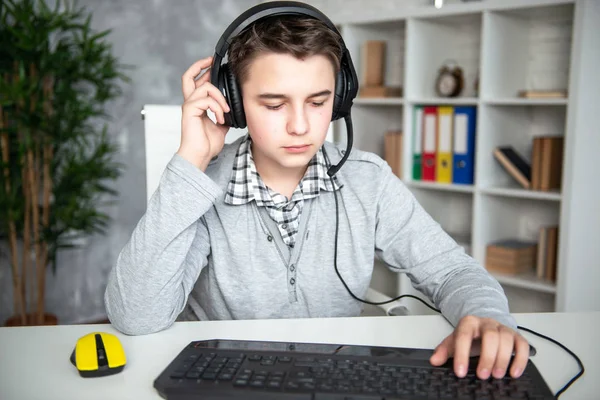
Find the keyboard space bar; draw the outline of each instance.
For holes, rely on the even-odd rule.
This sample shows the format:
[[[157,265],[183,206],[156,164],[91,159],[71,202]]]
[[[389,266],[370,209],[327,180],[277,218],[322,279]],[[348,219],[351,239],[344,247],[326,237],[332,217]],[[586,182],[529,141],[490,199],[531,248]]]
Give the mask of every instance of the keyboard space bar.
[[[171,393],[167,395],[167,400],[197,400],[201,398],[203,400],[233,400],[237,399],[252,400],[276,400],[280,399],[285,400],[314,400],[313,394],[309,393],[296,393],[274,392],[247,390],[249,391],[231,390],[233,391],[222,391],[210,393]]]
[[[278,399],[287,400],[380,400],[383,398],[376,395],[372,396],[326,393],[315,393],[317,394],[305,393],[273,392],[259,391],[244,391],[234,390],[232,391],[222,391],[218,393],[202,393],[200,398],[210,400],[232,400],[236,399],[253,400],[274,400]],[[167,400],[199,400],[199,393],[173,393],[167,396]]]

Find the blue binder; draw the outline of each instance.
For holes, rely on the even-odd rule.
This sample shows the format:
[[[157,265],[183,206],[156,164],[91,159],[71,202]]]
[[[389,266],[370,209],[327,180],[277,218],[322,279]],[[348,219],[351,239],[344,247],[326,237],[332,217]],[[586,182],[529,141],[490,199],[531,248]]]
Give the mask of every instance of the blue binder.
[[[476,106],[456,106],[454,109],[454,122],[453,153],[453,183],[458,184],[474,184],[475,144],[476,122]]]

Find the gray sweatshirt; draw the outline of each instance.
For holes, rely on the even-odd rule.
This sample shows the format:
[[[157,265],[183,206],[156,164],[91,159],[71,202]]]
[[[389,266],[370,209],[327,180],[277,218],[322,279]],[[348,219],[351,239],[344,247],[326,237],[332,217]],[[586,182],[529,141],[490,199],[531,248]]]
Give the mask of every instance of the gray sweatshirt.
[[[204,173],[176,154],[172,157],[146,210],[120,254],[114,267],[110,273],[104,299],[108,317],[116,329],[131,335],[148,334],[169,328],[177,320],[202,320],[337,317],[358,316],[364,306],[349,295],[334,270],[335,210],[334,192],[323,191],[315,198],[306,200],[301,216],[296,245],[291,249],[285,245],[275,224],[264,209],[252,203],[232,206],[224,203],[224,194],[232,173],[233,160],[241,139],[225,147]],[[466,314],[492,318],[516,330],[516,322],[510,314],[506,297],[499,283],[459,246],[422,207],[403,183],[392,172],[386,162],[374,154],[353,149],[347,161],[337,175],[342,188],[337,192],[339,205],[339,226],[337,264],[340,273],[353,293],[363,300],[371,280],[376,256],[397,273],[406,273],[415,288],[426,295],[454,327]],[[343,155],[343,148],[326,142],[325,149],[332,163],[336,164]]]

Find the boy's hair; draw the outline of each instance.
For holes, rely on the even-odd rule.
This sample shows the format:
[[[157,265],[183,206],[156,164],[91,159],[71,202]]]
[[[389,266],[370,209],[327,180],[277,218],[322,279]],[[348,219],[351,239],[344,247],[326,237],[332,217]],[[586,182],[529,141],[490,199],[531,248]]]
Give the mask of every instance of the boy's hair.
[[[315,55],[322,55],[327,57],[332,63],[335,73],[339,71],[342,54],[341,37],[322,22],[313,18],[293,16],[280,16],[265,19],[254,24],[247,30],[233,39],[228,52],[228,63],[240,85],[248,78],[249,66],[256,57],[265,53],[290,54],[299,59]]]

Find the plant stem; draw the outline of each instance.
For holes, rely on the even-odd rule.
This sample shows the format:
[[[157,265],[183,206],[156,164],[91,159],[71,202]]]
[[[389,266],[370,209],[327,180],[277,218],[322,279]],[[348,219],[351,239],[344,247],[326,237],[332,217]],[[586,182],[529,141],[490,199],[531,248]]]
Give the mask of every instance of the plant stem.
[[[37,285],[37,323],[43,324],[44,304],[44,273],[40,258],[41,254],[40,248],[39,221],[39,201],[38,196],[39,184],[39,172],[37,166],[38,162],[38,158],[33,150],[38,146],[39,141],[34,132],[30,132],[32,137],[32,144],[27,150],[27,157],[29,181],[30,189],[33,226],[33,240],[35,257]],[[32,63],[30,66],[30,77],[31,81],[36,81],[36,72],[35,67]],[[31,109],[35,109],[35,98],[31,98]]]
[[[52,190],[51,164],[53,157],[53,146],[51,142],[50,143],[46,142],[43,147],[43,198],[42,221],[44,229],[48,229],[49,225],[50,209],[50,198]],[[50,76],[45,76],[43,84],[44,108],[44,112],[47,117],[50,117],[52,113],[51,98],[53,94],[52,87],[52,80]],[[47,266],[48,260],[48,244],[45,239],[42,244],[42,257],[41,257],[44,268]]]
[[[19,272],[18,258],[17,237],[15,223],[8,217],[9,239],[9,243],[11,263],[13,279],[13,296],[14,308],[21,318],[21,323],[24,325],[26,321],[26,313],[22,289],[21,276]],[[9,140],[8,133],[3,133],[0,138],[0,144],[2,151],[2,159],[5,164],[4,172],[5,178],[5,187],[7,199],[10,197],[11,187],[10,189],[9,158]],[[0,107],[0,128],[7,127],[1,105]]]

